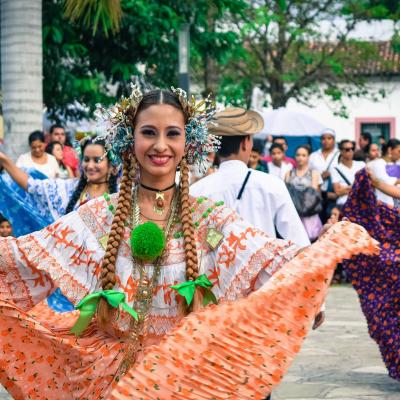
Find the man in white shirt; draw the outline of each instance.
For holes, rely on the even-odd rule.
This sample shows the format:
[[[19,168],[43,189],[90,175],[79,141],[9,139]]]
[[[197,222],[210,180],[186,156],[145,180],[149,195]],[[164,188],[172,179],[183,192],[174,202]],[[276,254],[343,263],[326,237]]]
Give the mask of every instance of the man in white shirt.
[[[330,183],[331,173],[330,175],[330,170],[337,165],[340,152],[336,149],[335,142],[335,131],[331,129],[326,129],[321,132],[321,148],[310,155],[309,162],[309,166],[311,170],[317,170],[320,174],[323,181],[321,187],[321,193],[323,200],[323,210],[320,216],[323,223],[328,220],[330,216],[330,209],[334,205],[334,201],[337,199]]]
[[[222,199],[227,206],[234,209],[246,220],[272,237],[276,237],[276,231],[282,238],[292,241],[300,246],[309,245],[309,240],[306,232],[294,206],[288,191],[283,181],[276,177],[260,171],[249,169],[247,165],[252,148],[253,140],[252,135],[260,131],[263,127],[263,118],[257,113],[238,108],[228,108],[216,115],[209,129],[211,133],[222,137],[221,147],[218,152],[221,159],[221,163],[218,171],[198,181],[190,187],[190,193],[195,196],[205,196],[217,201]]]
[[[337,166],[331,167],[331,173],[333,186],[334,190],[338,197],[337,200],[337,206],[342,207],[345,203],[349,193],[354,182],[356,173],[360,170],[365,167],[365,162],[353,160],[355,148],[355,143],[349,140],[343,140],[339,143],[340,157],[340,161]]]
[[[310,169],[314,169],[318,171],[323,179],[323,183],[321,186],[321,191],[326,192],[328,188],[328,180],[330,176],[330,171],[331,167],[335,167],[338,163],[339,151],[335,147],[335,133],[332,129],[327,129],[322,131],[321,138],[321,149],[314,152],[310,155],[309,162]]]

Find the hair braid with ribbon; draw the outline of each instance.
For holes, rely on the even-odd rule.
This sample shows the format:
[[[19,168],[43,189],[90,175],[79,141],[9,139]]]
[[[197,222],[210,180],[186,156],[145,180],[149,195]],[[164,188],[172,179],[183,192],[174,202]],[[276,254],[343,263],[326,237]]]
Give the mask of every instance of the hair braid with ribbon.
[[[115,286],[116,280],[115,273],[118,250],[124,234],[125,228],[125,222],[128,218],[130,214],[132,198],[132,185],[136,172],[137,165],[135,159],[128,157],[124,158],[123,172],[117,206],[114,217],[112,222],[111,229],[107,243],[105,255],[103,259],[101,277],[102,290],[111,290]],[[98,309],[98,316],[100,323],[104,324],[109,321],[111,308],[105,299],[101,298]]]
[[[189,191],[189,167],[185,158],[183,158],[180,165],[181,173],[180,198],[181,200],[181,220],[183,233],[186,267],[186,280],[195,280],[199,275],[199,269],[193,220],[192,221]],[[195,295],[193,299],[192,308],[194,310],[200,309],[203,301],[203,295],[200,288],[196,288]],[[185,302],[181,302],[180,314],[186,314],[188,310]]]

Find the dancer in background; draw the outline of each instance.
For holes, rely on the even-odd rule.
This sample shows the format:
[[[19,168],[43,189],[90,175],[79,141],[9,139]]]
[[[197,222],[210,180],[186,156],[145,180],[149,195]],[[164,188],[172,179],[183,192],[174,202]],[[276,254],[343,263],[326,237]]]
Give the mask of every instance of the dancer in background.
[[[0,164],[11,177],[25,192],[30,205],[36,206],[37,214],[48,219],[52,218],[52,221],[77,208],[89,200],[101,196],[105,193],[115,193],[117,190],[117,176],[107,156],[103,141],[94,139],[85,139],[80,147],[83,154],[81,164],[83,172],[81,178],[65,179],[36,179],[15,165],[9,157],[0,152]],[[18,216],[7,215],[11,218],[17,218]]]
[[[399,323],[400,307],[400,219],[400,208],[396,208],[378,200],[365,168],[356,174],[357,175],[347,201],[342,210],[342,214],[351,221],[361,225],[368,231],[370,235],[380,243],[381,250],[380,254],[373,257],[359,256],[343,263],[347,276],[357,292],[363,312],[367,320],[370,334],[378,345],[383,359],[391,377],[400,381],[400,327]]]
[[[16,227],[19,234],[32,232],[31,228],[40,229],[50,224],[56,219],[86,203],[90,199],[98,197],[108,193],[115,193],[117,189],[117,176],[109,160],[102,140],[87,139],[81,144],[82,158],[82,174],[80,178],[66,179],[38,179],[19,168],[5,154],[0,152],[0,163],[12,178],[23,190],[19,190],[9,179],[4,179],[5,185],[0,188],[0,199],[4,199],[6,206],[2,210]],[[74,308],[58,288],[48,299],[49,306],[59,312],[69,311]]]

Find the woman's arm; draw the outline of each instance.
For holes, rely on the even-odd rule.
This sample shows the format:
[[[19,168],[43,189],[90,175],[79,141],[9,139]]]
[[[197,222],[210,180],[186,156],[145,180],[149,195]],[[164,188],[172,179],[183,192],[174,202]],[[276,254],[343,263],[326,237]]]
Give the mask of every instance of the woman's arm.
[[[370,175],[372,184],[374,187],[387,195],[397,199],[400,199],[400,188],[394,185],[391,185],[380,180]]]
[[[351,186],[346,186],[342,185],[339,183],[333,183],[333,188],[335,193],[338,197],[349,194],[350,190],[351,190]]]
[[[28,184],[28,174],[16,166],[12,160],[6,155],[4,153],[0,152],[0,166],[2,166],[19,186],[25,190],[27,190]]]
[[[318,171],[314,170],[312,170],[312,186],[315,190],[320,191],[320,175]]]

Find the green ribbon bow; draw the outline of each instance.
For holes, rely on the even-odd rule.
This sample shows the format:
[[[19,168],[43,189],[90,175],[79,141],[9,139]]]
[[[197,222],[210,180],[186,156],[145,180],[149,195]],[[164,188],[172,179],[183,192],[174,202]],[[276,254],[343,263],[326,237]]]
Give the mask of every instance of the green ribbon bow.
[[[105,298],[106,300],[112,307],[117,308],[121,305],[123,309],[127,312],[134,318],[138,321],[138,315],[136,311],[128,305],[125,301],[125,294],[121,292],[113,290],[104,290],[96,292],[90,294],[85,297],[77,304],[75,308],[80,310],[80,315],[74,326],[72,327],[71,332],[78,336],[87,328],[96,312],[97,306],[101,298]]]
[[[170,287],[175,290],[179,293],[179,294],[185,298],[188,306],[192,303],[196,287],[196,286],[205,288],[203,305],[206,305],[212,302],[212,303],[217,304],[218,302],[214,294],[210,289],[213,285],[209,280],[205,274],[201,274],[196,280],[192,281],[186,281],[176,285]]]

